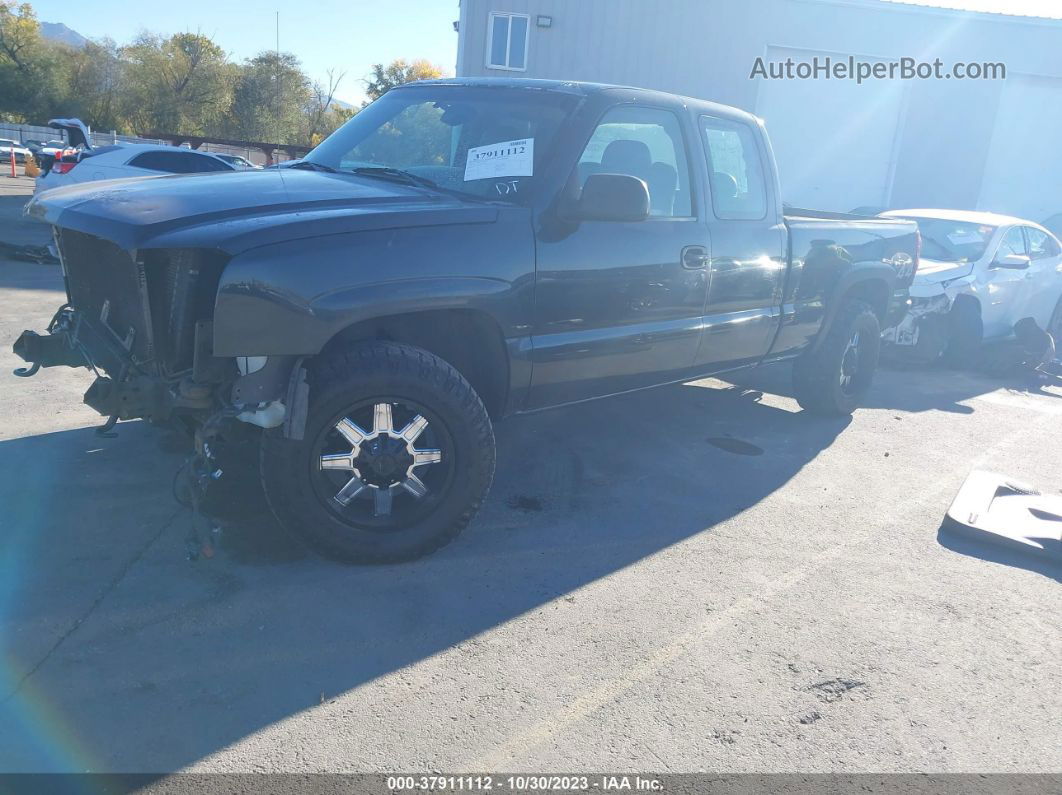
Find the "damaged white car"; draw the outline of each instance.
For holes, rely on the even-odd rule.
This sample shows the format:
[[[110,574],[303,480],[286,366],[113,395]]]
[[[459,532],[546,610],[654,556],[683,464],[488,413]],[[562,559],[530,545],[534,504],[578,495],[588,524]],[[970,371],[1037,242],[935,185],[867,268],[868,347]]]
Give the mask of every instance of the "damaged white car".
[[[919,225],[923,246],[918,272],[910,290],[910,308],[903,320],[883,333],[883,341],[896,346],[897,352],[915,361],[932,362],[943,354],[957,364],[970,363],[984,342],[1009,338],[1018,322],[1028,317],[1057,340],[1062,338],[1062,245],[1054,235],[1035,222],[986,212],[926,209],[885,211],[882,216],[915,220]]]

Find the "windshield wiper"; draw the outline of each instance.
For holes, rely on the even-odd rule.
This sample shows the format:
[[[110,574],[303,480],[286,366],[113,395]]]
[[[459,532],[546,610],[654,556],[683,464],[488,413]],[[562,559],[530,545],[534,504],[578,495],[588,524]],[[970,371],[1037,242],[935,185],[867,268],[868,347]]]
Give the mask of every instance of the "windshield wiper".
[[[338,173],[335,168],[322,164],[306,160],[297,160],[286,167],[292,168],[299,168],[323,171],[329,173]]]
[[[432,180],[401,169],[377,166],[375,167],[358,167],[351,169],[351,173],[358,175],[385,179],[410,185],[439,189],[438,184]]]

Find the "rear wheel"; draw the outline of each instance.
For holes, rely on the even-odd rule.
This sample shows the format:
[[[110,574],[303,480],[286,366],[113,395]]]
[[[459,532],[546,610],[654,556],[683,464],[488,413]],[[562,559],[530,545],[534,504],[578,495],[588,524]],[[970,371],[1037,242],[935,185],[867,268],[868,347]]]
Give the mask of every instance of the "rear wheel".
[[[472,518],[489,489],[495,464],[494,438],[487,412],[472,387],[453,367],[426,351],[411,346],[387,342],[369,342],[316,363],[311,374],[311,397],[303,441],[285,439],[277,428],[264,434],[260,467],[268,502],[280,521],[330,556],[361,563],[399,562],[427,555],[453,540]]]
[[[796,398],[801,407],[810,412],[827,415],[842,415],[851,414],[868,392],[880,356],[881,334],[878,319],[870,305],[861,300],[849,299],[841,306],[822,343],[814,352],[808,352],[794,363],[794,389]]]

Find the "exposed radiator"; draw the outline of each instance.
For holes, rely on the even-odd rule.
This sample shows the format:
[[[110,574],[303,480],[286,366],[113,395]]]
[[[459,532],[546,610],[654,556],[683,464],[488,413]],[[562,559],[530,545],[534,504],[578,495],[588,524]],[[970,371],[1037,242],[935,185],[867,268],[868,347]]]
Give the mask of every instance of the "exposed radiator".
[[[193,363],[195,326],[197,321],[211,318],[218,279],[225,260],[219,253],[192,249],[142,250],[135,255],[101,238],[70,230],[58,230],[57,238],[62,254],[70,302],[86,322],[108,335],[128,350],[141,370],[168,376],[190,370]]]

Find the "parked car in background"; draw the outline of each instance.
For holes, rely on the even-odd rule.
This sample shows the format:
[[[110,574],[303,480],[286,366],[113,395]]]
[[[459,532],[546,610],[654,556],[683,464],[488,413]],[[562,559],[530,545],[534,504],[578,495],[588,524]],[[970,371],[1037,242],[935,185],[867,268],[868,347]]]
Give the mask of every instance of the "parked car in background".
[[[231,165],[237,170],[261,169],[261,166],[256,165],[242,156],[216,152],[211,152],[212,155]]]
[[[54,226],[67,280],[68,298],[43,336],[27,330],[15,345],[17,355],[40,366],[95,366],[98,377],[84,401],[107,417],[175,420],[195,435],[205,472],[213,471],[209,452],[249,425],[261,427],[261,473],[268,503],[283,523],[335,556],[363,562],[405,560],[431,552],[453,539],[474,515],[489,488],[496,460],[491,419],[777,361],[792,361],[795,397],[806,410],[833,415],[852,413],[870,388],[878,359],[881,325],[904,310],[917,264],[917,225],[909,220],[783,210],[776,167],[763,123],[742,110],[661,92],[560,81],[471,79],[412,83],[389,91],[298,161],[278,169],[72,187],[35,197],[26,213]],[[650,429],[668,416],[634,417],[630,423]],[[72,168],[92,173],[97,154]]]
[[[65,185],[102,180],[170,174],[234,171],[235,167],[214,155],[166,145],[114,145],[82,150],[61,157],[48,164],[36,181],[34,193],[38,193]]]
[[[1039,224],[1024,219],[983,212],[930,209],[900,209],[883,212],[882,217],[910,219],[918,222],[923,246],[918,273],[911,287],[911,305],[908,313],[898,325],[884,331],[884,340],[904,349],[911,358],[929,362],[946,353],[958,363],[969,363],[983,342],[1004,339],[1013,334],[1016,323],[1030,317],[1041,328],[1062,340],[1062,246],[1056,236]]]
[[[41,154],[49,155],[53,156],[71,147],[65,141],[53,139],[40,143],[40,150]]]
[[[21,144],[11,139],[4,139],[0,138],[0,162],[10,162],[13,154],[16,163],[24,163],[27,157],[32,155],[32,151]]]
[[[36,139],[24,139],[23,144],[31,153],[39,161],[46,142]]]
[[[25,139],[23,144],[32,154],[39,164],[43,163],[46,159],[54,157],[67,148],[67,143],[60,140],[52,140],[44,141],[36,139]]]

